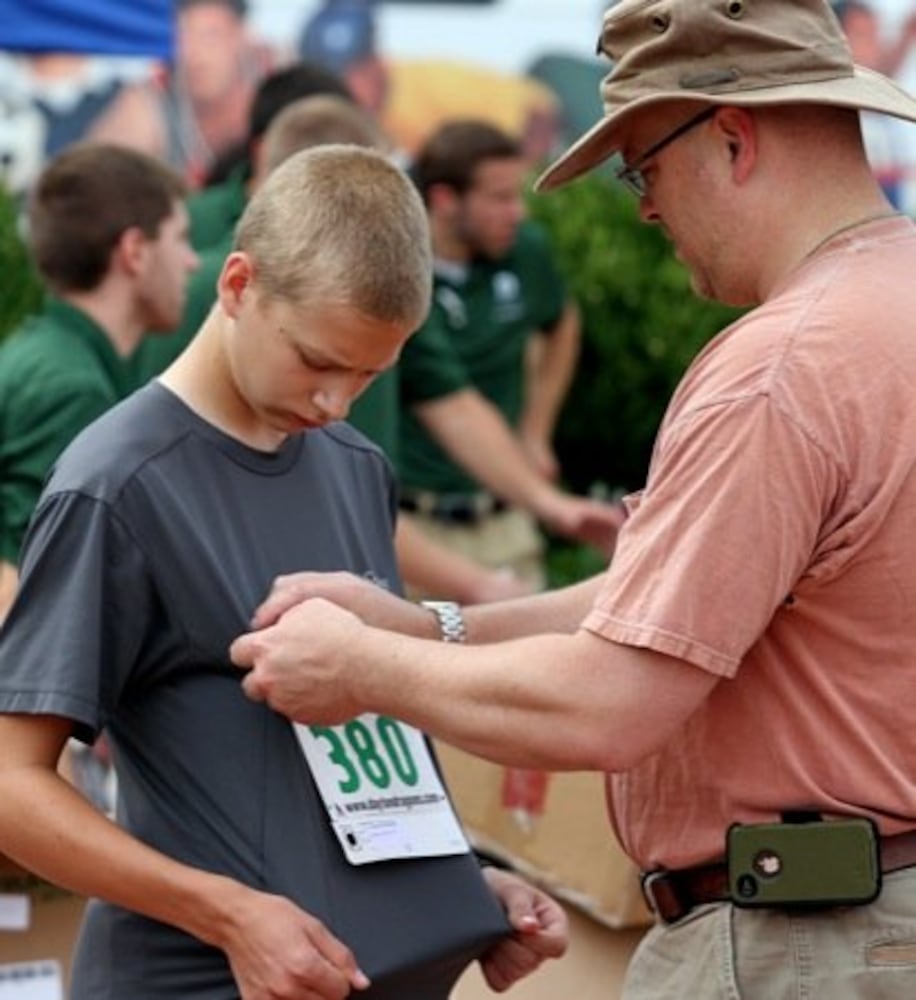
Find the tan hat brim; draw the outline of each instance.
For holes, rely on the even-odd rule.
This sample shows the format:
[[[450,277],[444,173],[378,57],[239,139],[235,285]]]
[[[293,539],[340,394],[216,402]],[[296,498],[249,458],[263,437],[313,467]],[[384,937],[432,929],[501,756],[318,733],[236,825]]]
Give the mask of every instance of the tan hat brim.
[[[742,107],[808,104],[826,105],[873,111],[916,122],[916,99],[884,76],[864,67],[856,66],[854,75],[811,83],[770,86],[752,90],[700,94],[682,91],[661,91],[627,103],[598,122],[542,173],[533,188],[540,192],[555,189],[575,179],[607,159],[620,149],[624,130],[631,117],[643,109],[663,102],[688,100],[700,103]]]

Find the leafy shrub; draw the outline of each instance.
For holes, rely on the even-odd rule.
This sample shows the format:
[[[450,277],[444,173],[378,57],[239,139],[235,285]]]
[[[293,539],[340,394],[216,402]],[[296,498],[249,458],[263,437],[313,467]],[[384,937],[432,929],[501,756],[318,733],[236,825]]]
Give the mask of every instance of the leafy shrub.
[[[736,317],[736,311],[696,298],[690,287],[688,274],[660,230],[639,220],[636,200],[616,182],[595,174],[547,196],[531,196],[530,214],[549,230],[559,263],[583,317],[582,357],[557,430],[557,448],[569,487],[579,493],[629,491],[643,485],[655,434],[674,388],[693,357],[707,340]],[[600,566],[593,554],[557,542],[551,547],[551,581],[556,584],[582,578]]]
[[[0,185],[0,340],[26,316],[38,308],[42,294],[40,282],[32,266],[28,252],[18,233],[15,203]]]

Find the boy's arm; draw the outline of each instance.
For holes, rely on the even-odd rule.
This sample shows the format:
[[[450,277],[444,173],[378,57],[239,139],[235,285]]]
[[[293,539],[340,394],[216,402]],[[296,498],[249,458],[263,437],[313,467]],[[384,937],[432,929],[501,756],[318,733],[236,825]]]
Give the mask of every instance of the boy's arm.
[[[225,952],[244,1000],[261,1000],[268,997],[291,998],[314,994],[323,998],[342,998],[367,984],[351,952],[312,917],[284,898],[251,889],[231,879],[180,864],[134,838],[100,813],[56,772],[57,761],[73,728],[71,721],[54,716],[4,714],[0,718],[0,846],[13,860],[48,880],[83,895],[94,896],[180,928]]]

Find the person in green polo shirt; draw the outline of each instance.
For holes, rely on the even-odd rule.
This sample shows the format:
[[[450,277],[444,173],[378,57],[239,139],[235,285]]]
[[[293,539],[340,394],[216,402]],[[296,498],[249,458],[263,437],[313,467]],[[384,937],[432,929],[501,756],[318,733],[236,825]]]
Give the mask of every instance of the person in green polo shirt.
[[[333,95],[352,102],[351,96],[345,84],[332,72],[317,64],[299,62],[270,74],[261,81],[255,93],[249,115],[248,132],[244,142],[227,153],[218,163],[218,176],[224,175],[222,179],[193,194],[188,200],[191,242],[197,251],[225,245],[231,237],[253,190],[253,178],[266,130],[276,115],[294,101],[312,96]]]
[[[197,262],[188,242],[184,183],[169,168],[144,154],[116,146],[89,144],[70,147],[53,160],[39,178],[29,208],[30,243],[36,266],[49,291],[43,310],[12,333],[0,351],[0,618],[4,616],[17,583],[16,566],[20,545],[44,480],[57,457],[76,434],[133,388],[125,361],[149,329],[172,329],[183,314],[186,278]]]
[[[524,219],[523,189],[525,165],[518,142],[488,123],[470,120],[448,123],[431,136],[418,153],[412,170],[429,213],[436,264],[433,306],[425,325],[404,348],[400,365],[404,411],[400,452],[401,505],[431,537],[489,566],[508,566],[535,585],[543,584],[542,543],[536,520],[560,534],[610,548],[623,514],[616,508],[565,493],[554,485],[560,471],[550,440],[578,355],[579,322],[551,256],[545,233]]]

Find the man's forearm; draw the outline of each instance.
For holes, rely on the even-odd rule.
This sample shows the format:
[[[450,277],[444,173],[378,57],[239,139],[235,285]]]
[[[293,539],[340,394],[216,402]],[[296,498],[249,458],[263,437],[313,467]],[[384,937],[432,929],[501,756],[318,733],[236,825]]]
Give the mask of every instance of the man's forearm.
[[[539,517],[556,493],[555,489],[536,472],[527,459],[515,434],[496,407],[475,390],[467,389],[417,407],[416,412],[419,419],[454,461],[491,492],[511,503],[524,507]]]
[[[578,311],[573,305],[568,305],[554,330],[547,334],[539,334],[531,344],[526,371],[526,403],[520,426],[521,433],[547,444],[551,441],[557,419],[569,389],[578,359],[580,342],[580,323]]]
[[[605,575],[600,574],[575,585],[510,601],[504,601],[491,605],[477,605],[463,609],[467,630],[468,642],[476,644],[501,641],[548,633],[574,633],[594,603]]]
[[[654,651],[624,646],[579,630],[575,635],[543,635],[479,648],[433,643],[366,628],[344,653],[346,682],[357,707],[396,716],[466,751],[507,765],[554,770],[624,771],[657,750],[709,692],[717,679],[710,674]],[[312,707],[303,704],[304,719]]]

